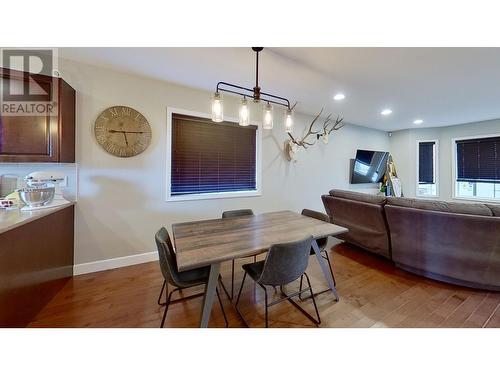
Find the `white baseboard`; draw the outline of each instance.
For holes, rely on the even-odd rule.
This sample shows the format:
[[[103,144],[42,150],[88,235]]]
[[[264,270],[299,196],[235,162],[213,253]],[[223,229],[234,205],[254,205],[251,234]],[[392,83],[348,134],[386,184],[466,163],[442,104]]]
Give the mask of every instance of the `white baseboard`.
[[[121,257],[92,262],[77,264],[73,266],[73,273],[75,276],[89,273],[124,267],[144,263],[158,260],[158,252],[156,251],[144,253],[128,256]]]

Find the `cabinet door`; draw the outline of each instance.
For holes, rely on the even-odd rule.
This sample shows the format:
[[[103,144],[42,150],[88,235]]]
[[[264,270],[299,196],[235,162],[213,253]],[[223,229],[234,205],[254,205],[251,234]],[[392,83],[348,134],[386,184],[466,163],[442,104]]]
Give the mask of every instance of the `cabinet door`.
[[[58,152],[58,113],[57,109],[51,114],[36,115],[28,113],[19,116],[19,112],[15,115],[0,114],[0,162],[57,162],[59,157]],[[36,82],[44,91],[56,94],[53,97],[57,98],[57,85],[52,84],[52,80],[48,79],[46,82]],[[12,76],[8,77],[3,75],[2,80],[9,79],[13,84],[22,85],[22,79],[18,76]],[[12,105],[17,106],[25,104],[20,102],[10,103],[6,102],[1,105]]]

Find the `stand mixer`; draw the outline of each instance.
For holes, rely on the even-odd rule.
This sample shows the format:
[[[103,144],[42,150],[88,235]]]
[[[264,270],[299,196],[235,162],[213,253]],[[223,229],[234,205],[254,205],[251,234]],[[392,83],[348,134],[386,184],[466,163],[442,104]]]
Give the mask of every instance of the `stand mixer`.
[[[38,171],[28,174],[23,178],[27,185],[27,188],[18,190],[21,200],[27,205],[20,209],[23,211],[29,211],[48,208],[56,207],[70,202],[63,197],[60,184],[64,182],[66,177],[63,173],[55,171]]]

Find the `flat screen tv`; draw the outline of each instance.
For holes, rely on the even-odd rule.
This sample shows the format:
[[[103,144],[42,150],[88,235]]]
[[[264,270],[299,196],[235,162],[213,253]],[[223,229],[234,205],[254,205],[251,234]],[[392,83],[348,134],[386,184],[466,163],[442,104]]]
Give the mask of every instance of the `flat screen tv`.
[[[389,154],[388,152],[364,150],[357,150],[356,157],[352,163],[351,180],[351,184],[372,183],[377,183],[382,182],[386,169],[387,161]]]

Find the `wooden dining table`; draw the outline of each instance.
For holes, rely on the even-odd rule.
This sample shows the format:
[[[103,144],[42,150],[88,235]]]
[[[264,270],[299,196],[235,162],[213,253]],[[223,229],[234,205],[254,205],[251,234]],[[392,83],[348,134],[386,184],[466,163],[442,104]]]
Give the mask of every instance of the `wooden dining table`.
[[[202,312],[200,322],[200,327],[207,327],[211,312],[222,262],[260,254],[267,251],[273,244],[297,241],[311,235],[313,239],[312,246],[324,276],[336,300],[339,299],[329,267],[322,257],[316,240],[322,238],[348,232],[346,228],[290,211],[279,211],[247,216],[180,223],[172,225],[175,246],[177,266],[180,272],[210,265],[209,279],[204,294]]]

